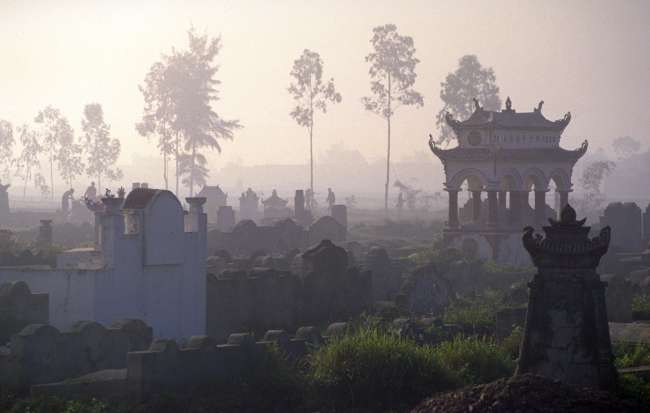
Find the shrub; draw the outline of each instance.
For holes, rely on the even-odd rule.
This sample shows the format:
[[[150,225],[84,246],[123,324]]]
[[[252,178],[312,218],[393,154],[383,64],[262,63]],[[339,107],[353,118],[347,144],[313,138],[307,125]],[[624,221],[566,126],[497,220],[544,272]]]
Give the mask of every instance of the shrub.
[[[650,319],[650,294],[640,294],[633,297],[632,304],[632,310],[634,319],[639,320],[646,320]]]
[[[506,337],[501,341],[500,345],[503,350],[514,360],[519,357],[519,352],[521,343],[523,338],[524,332],[522,328],[518,326],[516,326],[508,337]]]
[[[650,365],[650,345],[639,343],[638,344],[632,343],[614,343],[613,350],[615,358],[615,364],[617,368],[622,368],[635,367],[645,365]]]
[[[463,297],[453,301],[445,310],[443,318],[445,323],[453,324],[457,324],[470,329],[474,332],[480,332],[493,331],[496,325],[496,313],[500,310],[506,307],[503,303],[503,293],[496,290],[488,289],[483,294],[467,297]]]
[[[464,385],[471,385],[485,383],[501,378],[509,376],[514,372],[515,363],[508,352],[491,339],[479,337],[465,337],[457,336],[452,340],[441,343],[435,347],[435,355],[447,369],[456,373]]]
[[[435,392],[452,388],[455,384],[451,375],[436,359],[434,349],[429,346],[419,346],[413,341],[390,334],[377,328],[367,327],[358,330],[355,334],[347,335],[335,340],[310,356],[310,377],[318,394],[322,404],[343,407],[361,407],[374,411],[408,406]]]

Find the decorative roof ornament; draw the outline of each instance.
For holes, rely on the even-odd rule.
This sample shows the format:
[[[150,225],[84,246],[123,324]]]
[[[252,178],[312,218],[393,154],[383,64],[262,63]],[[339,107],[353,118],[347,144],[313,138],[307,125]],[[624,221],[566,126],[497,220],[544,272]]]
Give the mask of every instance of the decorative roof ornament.
[[[590,227],[584,226],[586,219],[578,220],[574,209],[568,203],[561,211],[560,220],[549,219],[550,225],[543,228],[545,236],[535,232],[532,227],[524,227],[523,244],[530,255],[535,265],[539,268],[596,268],[602,256],[607,252],[611,236],[611,231],[609,226],[603,228],[597,237],[588,238]]]
[[[534,112],[538,112],[541,113],[544,102],[542,99],[538,104],[537,108],[534,109]]]
[[[510,113],[514,113],[516,111],[512,109],[512,102],[510,97],[508,96],[505,103],[506,107],[505,108],[502,112]]]

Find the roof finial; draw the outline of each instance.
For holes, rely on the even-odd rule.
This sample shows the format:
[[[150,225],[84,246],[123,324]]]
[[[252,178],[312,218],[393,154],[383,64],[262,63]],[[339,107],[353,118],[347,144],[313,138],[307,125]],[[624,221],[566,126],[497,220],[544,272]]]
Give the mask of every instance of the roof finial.
[[[544,103],[544,102],[545,101],[541,100],[538,105],[536,111],[541,113],[542,107]]]
[[[505,103],[506,105],[506,111],[511,111],[512,109],[512,102],[509,96],[508,96]]]

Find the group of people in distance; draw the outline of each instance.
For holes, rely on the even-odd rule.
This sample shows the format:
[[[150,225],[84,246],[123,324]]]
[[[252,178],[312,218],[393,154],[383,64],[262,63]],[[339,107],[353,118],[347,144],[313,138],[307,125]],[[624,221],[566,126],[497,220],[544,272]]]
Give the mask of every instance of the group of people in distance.
[[[74,200],[74,188],[70,188],[70,189],[64,192],[61,199],[61,209],[63,216],[67,219],[69,216],[72,204]],[[91,185],[85,191],[83,199],[86,200],[95,201],[97,198],[97,189],[94,182],[91,182]]]

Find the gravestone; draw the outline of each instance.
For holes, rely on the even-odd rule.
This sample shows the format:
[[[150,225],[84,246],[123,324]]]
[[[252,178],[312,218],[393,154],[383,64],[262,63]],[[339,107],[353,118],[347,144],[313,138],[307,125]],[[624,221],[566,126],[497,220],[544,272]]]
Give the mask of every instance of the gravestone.
[[[38,231],[38,235],[36,241],[36,247],[41,250],[48,250],[52,247],[53,239],[52,220],[44,219],[39,221],[41,224]]]
[[[347,209],[346,205],[338,204],[331,206],[331,214],[334,219],[345,228],[347,229],[348,222],[347,217]]]
[[[246,192],[242,193],[241,197],[239,198],[240,210],[240,221],[249,220],[255,220],[258,218],[258,214],[259,198],[255,192],[249,187]]]
[[[576,221],[576,213],[568,203],[562,211],[560,221],[550,220],[551,225],[543,228],[545,235],[535,234],[532,227],[524,228],[523,243],[538,270],[529,286],[530,294],[524,334],[516,375],[531,373],[562,381],[568,384],[609,389],[617,384],[617,373],[614,365],[608,325],[605,295],[606,283],[601,281],[596,269],[602,256],[607,252],[610,241],[610,227],[603,228],[597,237],[588,238],[590,228],[584,225],[585,220]]]
[[[234,209],[230,206],[220,206],[217,211],[216,222],[217,229],[221,231],[226,232],[232,231],[236,223]]]
[[[307,227],[313,223],[313,217],[311,211],[305,208],[305,198],[303,190],[296,190],[294,200],[294,215],[295,219],[298,224],[303,227]]]
[[[601,221],[601,226],[610,226],[612,229],[612,236],[611,245],[613,250],[623,252],[637,252],[641,251],[643,245],[642,240],[643,236],[642,215],[641,210],[636,203],[630,202],[624,203],[617,202],[609,204],[605,209]]]
[[[368,251],[365,262],[365,267],[372,272],[372,293],[373,301],[391,300],[399,291],[402,282],[400,273],[392,265],[391,261],[385,248],[374,246]]]

